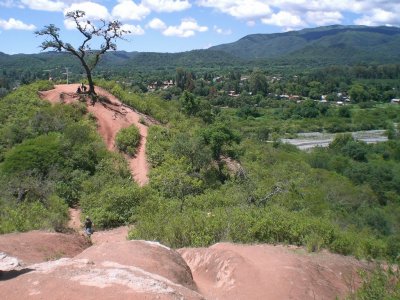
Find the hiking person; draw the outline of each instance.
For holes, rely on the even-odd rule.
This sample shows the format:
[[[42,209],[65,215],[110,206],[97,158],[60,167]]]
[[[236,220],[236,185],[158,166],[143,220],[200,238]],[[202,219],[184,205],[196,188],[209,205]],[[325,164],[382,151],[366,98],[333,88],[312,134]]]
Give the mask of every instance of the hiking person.
[[[81,88],[79,87],[78,86],[76,93],[80,94],[81,92]]]
[[[90,216],[86,216],[86,219],[84,224],[85,232],[90,238],[91,234],[93,234],[93,228],[92,230],[93,223],[89,217]]]

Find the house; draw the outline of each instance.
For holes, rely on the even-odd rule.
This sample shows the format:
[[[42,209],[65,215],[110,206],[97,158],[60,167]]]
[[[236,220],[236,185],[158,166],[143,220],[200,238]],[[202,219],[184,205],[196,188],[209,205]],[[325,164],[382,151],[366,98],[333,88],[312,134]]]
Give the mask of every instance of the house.
[[[400,104],[400,99],[398,98],[393,98],[392,100],[391,98],[391,103],[394,104]]]
[[[162,85],[162,89],[167,89],[174,86],[175,85],[173,81],[174,80],[166,80],[168,81],[163,81]]]
[[[157,82],[153,82],[151,83],[147,86],[147,90],[150,92],[152,92],[156,90],[158,86]]]
[[[297,101],[300,100],[300,96],[298,95],[290,95],[289,98],[289,100]]]
[[[237,94],[235,94],[237,93],[233,90],[232,90],[228,92],[228,96],[233,97],[237,97],[241,95]]]

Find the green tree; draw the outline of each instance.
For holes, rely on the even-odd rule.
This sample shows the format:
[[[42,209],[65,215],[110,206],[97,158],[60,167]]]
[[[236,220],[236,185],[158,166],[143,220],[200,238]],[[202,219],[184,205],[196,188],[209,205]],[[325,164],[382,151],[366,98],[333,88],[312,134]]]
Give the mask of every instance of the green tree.
[[[186,90],[185,90],[180,98],[181,103],[183,111],[188,115],[191,116],[195,115],[198,112],[200,103],[199,102],[192,93],[191,93]]]
[[[369,100],[369,95],[365,87],[359,84],[355,84],[350,88],[349,93],[351,100],[358,103],[361,102],[365,102]]]
[[[347,106],[341,106],[338,111],[339,118],[340,117],[347,118],[351,118],[351,111],[349,107]]]
[[[250,90],[254,95],[258,93],[260,93],[264,95],[267,95],[268,91],[268,82],[266,77],[262,72],[257,70],[252,73],[249,80]]]
[[[206,144],[210,145],[213,155],[213,159],[219,160],[224,146],[229,145],[233,143],[240,143],[240,136],[236,132],[229,128],[226,124],[221,123],[217,123],[204,130],[202,134]]]
[[[158,168],[152,171],[151,178],[151,185],[165,197],[178,199],[181,203],[180,208],[181,213],[184,208],[185,198],[190,195],[195,195],[200,193],[204,189],[202,180],[192,174],[191,173],[191,169],[185,158],[175,159],[170,157]]]

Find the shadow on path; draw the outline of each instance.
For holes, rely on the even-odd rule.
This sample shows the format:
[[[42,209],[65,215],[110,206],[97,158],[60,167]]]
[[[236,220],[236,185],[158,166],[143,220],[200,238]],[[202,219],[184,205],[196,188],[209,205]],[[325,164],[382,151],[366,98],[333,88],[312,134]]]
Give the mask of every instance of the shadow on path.
[[[3,281],[12,279],[29,272],[34,271],[34,269],[26,268],[19,270],[4,271],[0,271],[0,281]]]

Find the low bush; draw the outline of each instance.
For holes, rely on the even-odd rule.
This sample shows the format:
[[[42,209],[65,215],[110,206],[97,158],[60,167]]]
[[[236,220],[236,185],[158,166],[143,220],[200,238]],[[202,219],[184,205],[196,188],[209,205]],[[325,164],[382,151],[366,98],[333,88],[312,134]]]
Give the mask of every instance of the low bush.
[[[39,201],[15,203],[6,203],[0,204],[0,234],[18,231],[26,231],[36,229],[53,229],[57,231],[65,227],[68,220],[68,206],[63,200],[54,195],[52,195],[45,204]]]
[[[131,156],[133,156],[136,154],[137,148],[140,143],[141,137],[139,130],[135,125],[131,125],[130,127],[124,128],[120,130],[117,134],[115,139],[117,148],[121,151]]]

